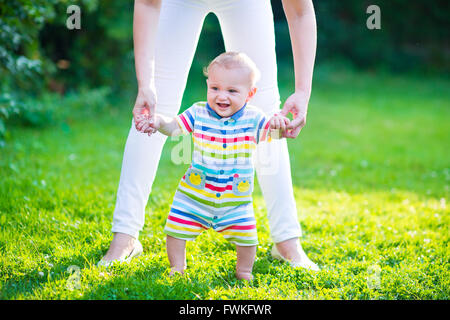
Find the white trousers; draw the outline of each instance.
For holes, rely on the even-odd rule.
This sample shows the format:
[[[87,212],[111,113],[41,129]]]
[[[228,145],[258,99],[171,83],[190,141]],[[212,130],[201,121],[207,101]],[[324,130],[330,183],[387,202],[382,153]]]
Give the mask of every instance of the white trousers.
[[[204,19],[208,13],[213,12],[218,17],[224,40],[226,51],[238,51],[246,53],[256,64],[261,72],[261,78],[257,85],[258,91],[250,103],[269,113],[280,109],[280,99],[278,90],[273,15],[269,0],[163,0],[162,4],[157,35],[155,62],[155,85],[157,97],[156,111],[169,117],[178,114],[189,71],[201,31]],[[144,225],[145,209],[157,169],[163,147],[167,137],[158,132],[150,137],[146,134],[138,132],[132,122],[125,148],[113,220],[112,232],[125,233],[137,238]],[[256,155],[259,160],[255,163],[258,181],[265,199],[271,236],[275,243],[301,236],[301,229],[298,220],[292,185],[289,157],[286,139],[258,144]]]

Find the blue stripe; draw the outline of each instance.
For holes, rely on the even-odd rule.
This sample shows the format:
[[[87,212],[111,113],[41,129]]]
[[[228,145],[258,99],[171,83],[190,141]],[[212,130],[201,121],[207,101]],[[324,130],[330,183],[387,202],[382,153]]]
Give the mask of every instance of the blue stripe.
[[[185,113],[188,117],[192,125],[192,128],[194,128],[194,119],[192,115],[191,114],[190,109],[189,109],[185,111]]]
[[[214,208],[205,204],[198,202],[190,197],[184,193],[180,192],[179,194],[178,192],[176,198],[178,198],[182,199],[187,202],[189,202],[193,205],[200,207],[206,211],[208,212],[204,213],[198,213],[202,215],[207,215],[211,213],[213,209],[214,210],[214,214],[218,216],[222,216],[226,215],[229,210],[230,212],[230,208],[225,207],[221,208]],[[196,215],[194,212],[196,211],[189,205],[187,205],[176,200],[173,200],[173,205],[181,207],[186,209],[187,211],[185,212],[190,213]],[[203,220],[206,221],[212,221],[212,216],[208,218],[210,219]],[[236,209],[233,206],[232,210]]]
[[[247,217],[249,218],[243,218],[230,221],[228,221],[223,223],[219,223],[215,226],[220,227],[225,226],[239,224],[237,223],[252,221],[256,221],[255,218],[251,217]]]
[[[197,163],[193,162],[192,165],[194,167],[210,174],[217,175],[232,175],[236,173],[241,174],[251,174],[255,171],[254,170],[251,166],[249,169],[241,169],[235,168],[231,170],[216,170],[205,167]]]
[[[218,183],[227,183],[233,181],[233,177],[225,178],[220,178],[209,176],[205,176],[206,180]],[[251,176],[240,176],[243,177],[247,177],[251,178],[253,176],[249,175]]]
[[[227,183],[233,181],[233,177],[223,179],[214,177],[206,176],[206,180],[215,182],[220,183]]]
[[[202,131],[205,133],[214,133],[218,134],[227,135],[242,133],[248,132],[254,129],[253,127],[247,127],[236,129],[227,130],[225,129],[218,129],[212,128],[205,126],[200,125],[195,128]]]
[[[173,201],[173,205],[180,207],[188,213],[192,214],[196,216],[200,216],[199,218],[205,220],[203,221],[208,221],[208,218],[206,218],[202,217],[209,214],[208,210],[209,211],[214,209],[209,206],[198,202],[193,199],[185,194],[186,193],[178,192],[178,190],[174,197]],[[197,215],[197,208],[192,205],[201,206],[205,211],[206,209],[207,213],[198,213]],[[183,200],[186,202],[184,203],[180,202],[179,200]],[[211,220],[210,217],[209,220]]]
[[[265,121],[265,117],[262,117],[262,119],[259,123],[257,131],[257,138],[256,140],[258,144],[259,142],[259,136],[261,128],[263,125]]]
[[[210,119],[201,117],[202,116],[197,115],[196,118],[197,121],[209,124],[226,126],[225,125],[225,124],[214,119]],[[254,119],[252,118],[247,118],[249,119],[245,119],[228,123],[227,127],[230,127],[238,125],[251,124],[253,128],[254,123]]]
[[[244,215],[244,214],[248,214],[249,212],[249,210],[243,210],[245,211],[241,211],[229,214],[227,213],[222,217],[217,220],[217,221],[221,221],[227,219],[233,218]]]
[[[170,211],[177,214],[190,218],[199,222],[203,225],[207,227],[209,227],[209,223],[206,222],[202,219],[196,216],[179,210],[172,207]]]
[[[245,158],[246,162],[240,161],[239,165],[243,168],[247,169],[252,165],[250,164],[251,158],[235,157],[233,162],[226,163],[221,159],[211,158],[212,160],[208,162],[203,162],[207,165],[211,167],[212,166],[226,168],[235,168],[237,165],[238,159],[240,160],[244,160]],[[205,155],[202,154],[202,160],[205,161]],[[200,150],[197,152],[201,154]],[[250,159],[248,162],[246,161]]]

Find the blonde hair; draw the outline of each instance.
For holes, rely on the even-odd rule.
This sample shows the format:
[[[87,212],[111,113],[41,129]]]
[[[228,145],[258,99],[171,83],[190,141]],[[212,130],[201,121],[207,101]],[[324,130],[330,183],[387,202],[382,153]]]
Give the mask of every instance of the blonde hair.
[[[238,68],[246,69],[249,73],[249,77],[251,82],[251,85],[253,88],[260,77],[260,72],[256,65],[245,53],[237,52],[224,52],[211,61],[209,65],[203,69],[203,72],[206,77],[208,77],[209,71],[212,66],[217,65],[223,67],[227,69]]]

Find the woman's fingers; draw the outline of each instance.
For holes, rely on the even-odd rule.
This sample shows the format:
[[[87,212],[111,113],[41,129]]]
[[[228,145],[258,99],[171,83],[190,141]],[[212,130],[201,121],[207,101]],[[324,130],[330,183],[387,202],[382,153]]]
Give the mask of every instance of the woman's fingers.
[[[287,126],[287,129],[284,135],[283,136],[287,138],[296,138],[300,132],[303,127],[305,126],[306,122],[306,117],[302,116],[304,117],[298,117],[294,118]]]
[[[283,135],[283,137],[288,138],[296,138],[301,130],[302,128],[299,126],[295,128],[291,129],[290,130],[288,125],[288,130],[285,131]]]
[[[142,132],[142,128],[147,121],[148,119],[148,110],[145,108],[135,108],[134,112],[133,110],[133,115],[136,129]]]
[[[153,126],[154,122],[154,118],[150,118],[147,116],[141,116],[143,117],[138,117],[139,121],[138,119],[137,123],[135,119],[135,126],[137,130],[143,133],[148,133],[150,128]]]
[[[135,119],[135,126],[138,131],[141,131],[143,124],[144,126],[144,122],[143,120],[139,120],[137,123]]]
[[[304,117],[297,117],[292,120],[288,126],[289,129],[294,129],[298,127],[303,128],[306,123],[306,118]]]

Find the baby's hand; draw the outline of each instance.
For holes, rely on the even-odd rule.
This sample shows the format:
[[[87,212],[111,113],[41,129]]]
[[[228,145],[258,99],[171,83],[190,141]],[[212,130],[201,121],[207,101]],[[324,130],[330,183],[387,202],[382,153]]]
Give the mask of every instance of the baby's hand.
[[[145,133],[147,133],[149,137],[159,129],[161,124],[161,120],[157,113],[155,114],[153,118],[151,118],[147,115],[143,115],[141,119],[142,127],[143,128],[145,128]]]
[[[285,117],[280,114],[276,113],[271,117],[270,121],[271,137],[276,139],[280,139],[283,135],[283,133],[287,130],[287,126],[290,124],[290,120],[286,117]]]

